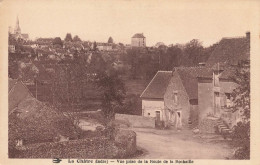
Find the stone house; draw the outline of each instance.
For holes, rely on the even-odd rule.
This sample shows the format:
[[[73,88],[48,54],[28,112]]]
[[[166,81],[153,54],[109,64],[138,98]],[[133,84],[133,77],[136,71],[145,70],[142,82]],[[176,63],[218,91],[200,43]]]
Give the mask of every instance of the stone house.
[[[231,78],[231,77],[235,72],[234,68],[228,67],[224,69],[222,66],[220,67],[215,65],[213,68],[213,72],[211,76],[204,76],[198,77],[198,97],[199,113],[200,111],[199,117],[199,121],[200,121],[208,117],[214,117],[217,119],[221,119],[230,127],[234,126],[235,124],[241,120],[241,116],[238,112],[234,113],[232,112],[232,108],[233,102],[232,104],[231,94],[236,87],[237,89],[238,85]]]
[[[209,116],[214,117],[217,119],[221,119],[230,129],[238,122],[242,120],[240,112],[232,113],[232,104],[233,106],[231,95],[234,89],[239,86],[232,80],[232,76],[234,76],[236,71],[235,67],[243,61],[248,63],[250,59],[250,33],[246,32],[246,37],[228,38],[224,38],[219,42],[209,58],[206,64],[207,66],[212,68],[212,74],[210,75],[198,76],[198,94],[199,116],[199,120],[201,121]]]
[[[146,37],[142,34],[144,33],[136,33],[131,39],[131,46],[134,47],[146,47]]]
[[[108,43],[97,43],[97,49],[100,51],[111,51],[112,49],[112,44]]]
[[[177,127],[181,127],[184,125],[192,124],[195,127],[198,123],[198,85],[197,76],[210,74],[210,69],[203,67],[180,67],[175,69],[172,71],[158,71],[141,95],[142,101],[142,112],[143,116],[156,118],[156,121],[164,121],[166,125],[174,125]]]
[[[238,87],[238,84],[235,83],[232,78],[235,74],[237,65],[242,64],[249,63],[250,57],[250,32],[246,32],[246,37],[227,38],[223,38],[216,46],[211,55],[205,65],[212,68],[212,74],[210,75],[198,76],[198,93],[199,117],[200,125],[199,123],[200,130],[208,132],[214,132],[213,126],[218,126],[219,132],[225,131],[229,133],[231,128],[244,118],[239,111],[233,112],[231,107],[233,106],[231,93],[232,93],[234,89]],[[206,125],[211,125],[211,128],[205,125],[204,121],[207,121]]]

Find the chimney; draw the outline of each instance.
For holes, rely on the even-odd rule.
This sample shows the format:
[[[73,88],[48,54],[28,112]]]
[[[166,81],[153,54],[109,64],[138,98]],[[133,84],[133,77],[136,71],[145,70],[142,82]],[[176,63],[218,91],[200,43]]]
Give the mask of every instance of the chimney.
[[[246,38],[250,40],[250,32],[246,32]]]

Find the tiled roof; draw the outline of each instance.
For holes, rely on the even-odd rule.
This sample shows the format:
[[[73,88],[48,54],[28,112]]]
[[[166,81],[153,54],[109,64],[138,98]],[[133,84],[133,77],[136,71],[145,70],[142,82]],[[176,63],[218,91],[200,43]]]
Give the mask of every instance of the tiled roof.
[[[236,70],[235,67],[229,65],[224,63],[219,63],[215,64],[211,67],[208,68],[211,70],[210,74],[206,74],[198,76],[198,77],[203,78],[208,78],[212,79],[213,77],[213,71],[216,70],[220,70],[221,72],[220,77],[218,78],[223,79],[231,79],[231,78],[234,74]]]
[[[146,88],[142,94],[141,93],[141,98],[146,98],[163,99],[164,97],[164,95],[170,80],[172,76],[172,71],[158,71]]]
[[[28,97],[32,97],[32,95],[28,88],[20,81],[15,80],[9,79],[8,84],[9,82],[9,87],[8,100],[8,104],[9,114],[13,112],[14,108],[17,107],[18,104],[28,96]],[[15,81],[15,83],[13,82]]]
[[[250,56],[250,43],[249,39],[245,37],[240,37],[242,38],[223,38],[218,44],[212,53],[207,62],[207,66],[211,66],[219,62],[224,63],[231,65],[237,65],[237,63],[241,60],[249,60]]]
[[[212,70],[211,68],[203,67],[177,67],[179,68],[175,68],[175,69],[178,73],[182,81],[183,85],[186,90],[187,93],[189,97],[189,99],[198,99],[198,82],[197,77],[212,76]]]
[[[212,68],[204,67],[177,67],[173,69],[178,73],[189,97],[189,99],[197,99],[198,97],[198,82],[197,77],[207,77],[211,76],[212,78],[212,72],[213,72]],[[172,78],[172,71],[158,71],[157,73],[148,85],[144,91],[141,95],[141,98],[146,98],[163,99],[167,88],[171,78]]]
[[[137,33],[131,38],[145,38],[143,34],[144,33]]]

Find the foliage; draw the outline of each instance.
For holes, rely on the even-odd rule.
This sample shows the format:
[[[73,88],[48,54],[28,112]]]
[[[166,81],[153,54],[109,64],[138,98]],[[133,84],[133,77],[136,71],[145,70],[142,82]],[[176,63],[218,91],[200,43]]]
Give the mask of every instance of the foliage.
[[[64,41],[68,42],[72,42],[73,41],[71,33],[67,33],[65,38]]]
[[[14,146],[15,142],[15,140],[22,139],[23,139],[25,144],[32,143],[36,143],[47,141],[53,141],[53,140],[61,135],[72,139],[76,139],[78,135],[77,132],[79,128],[75,128],[74,124],[70,122],[68,118],[61,113],[59,113],[55,111],[49,107],[45,106],[41,108],[35,109],[34,112],[27,112],[30,113],[28,117],[24,118],[14,115],[16,114],[11,114],[9,117],[9,132],[8,130],[9,136],[9,146]]]
[[[238,147],[234,154],[234,158],[239,159],[250,159],[250,122],[245,123],[239,122],[234,128],[234,130],[232,134],[232,138],[234,143],[235,143],[235,146],[239,146]]]
[[[245,61],[242,61],[238,66],[236,70],[236,72],[233,78],[234,82],[236,82],[239,86],[233,91],[232,95],[234,106],[233,105],[233,110],[234,112],[239,111],[239,112],[242,116],[242,121],[238,123],[237,124],[234,128],[234,130],[231,137],[236,144],[239,148],[235,151],[234,157],[237,159],[249,159],[250,157],[250,70],[249,63]]]
[[[115,110],[118,106],[122,106],[125,94],[125,89],[123,81],[121,80],[117,71],[112,68],[109,68],[109,70],[102,72],[97,73],[97,75],[95,81],[97,86],[102,92],[102,109],[106,118],[107,118],[109,122],[112,119],[114,119],[115,111]]]
[[[75,35],[73,38],[73,42],[77,42],[81,41],[81,40],[78,35]]]
[[[174,45],[170,47],[162,46],[155,48],[149,48],[145,49],[137,48],[128,49],[126,57],[123,59],[130,67],[130,76],[132,79],[143,78],[150,80],[158,70],[169,70],[169,71],[173,69],[173,67],[185,66],[189,67],[190,66],[195,66],[199,64],[199,62],[205,62],[208,58],[211,53],[214,49],[214,47],[207,48],[203,48],[202,43],[195,39],[188,43],[184,46],[180,45]]]
[[[108,43],[114,43],[113,39],[114,38],[110,37],[109,36]]]
[[[193,63],[194,64],[198,64],[199,62],[199,57],[202,55],[203,49],[202,43],[198,40],[196,39],[191,40],[189,43],[188,42],[185,46],[184,52],[187,53],[188,57]]]
[[[97,45],[96,40],[93,44],[93,51],[96,51],[97,49]]]
[[[62,46],[63,45],[62,41],[60,37],[56,37],[55,39],[54,37],[53,44],[54,45],[58,45]]]
[[[141,115],[141,107],[142,105],[141,100],[139,95],[131,94],[133,95],[129,95],[125,98],[123,106],[119,107],[116,111],[117,111],[117,113],[125,114],[140,115]]]
[[[240,85],[233,91],[232,96],[234,104],[233,109],[233,111],[238,111],[242,112],[242,114],[245,120],[248,121],[250,118],[250,74],[249,67],[244,64],[240,64],[237,68],[234,76],[232,77],[234,81],[235,82]]]

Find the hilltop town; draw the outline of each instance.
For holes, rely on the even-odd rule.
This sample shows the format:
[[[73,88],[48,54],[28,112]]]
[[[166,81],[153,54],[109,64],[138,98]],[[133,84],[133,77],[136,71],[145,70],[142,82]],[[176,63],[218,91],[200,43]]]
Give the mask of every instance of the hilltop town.
[[[245,35],[232,38],[223,38],[218,42],[206,48],[197,38],[185,44],[176,44],[166,45],[161,41],[153,46],[147,47],[145,33],[137,33],[129,37],[130,44],[119,43],[111,36],[105,42],[85,41],[77,35],[73,36],[69,31],[64,37],[30,39],[29,34],[22,33],[22,28],[17,17],[15,29],[9,28],[8,59],[9,105],[8,109],[9,119],[9,157],[20,158],[68,158],[72,157],[83,158],[150,158],[154,156],[158,158],[192,158],[223,159],[227,157],[231,159],[248,159],[248,155],[238,153],[248,152],[249,137],[245,135],[244,146],[238,146],[242,141],[237,142],[236,135],[240,134],[238,125],[242,123],[246,131],[250,121],[249,73],[250,63],[250,32],[246,32]],[[178,143],[177,151],[184,149],[180,153],[176,151],[175,156],[166,148],[172,148]],[[190,145],[193,155],[189,155],[187,144]],[[201,152],[196,154],[196,147],[201,147]],[[151,141],[158,144],[159,148],[151,145]],[[161,153],[161,157],[156,153],[157,148]],[[217,144],[213,141],[222,141]],[[206,140],[207,144],[201,142]]]

